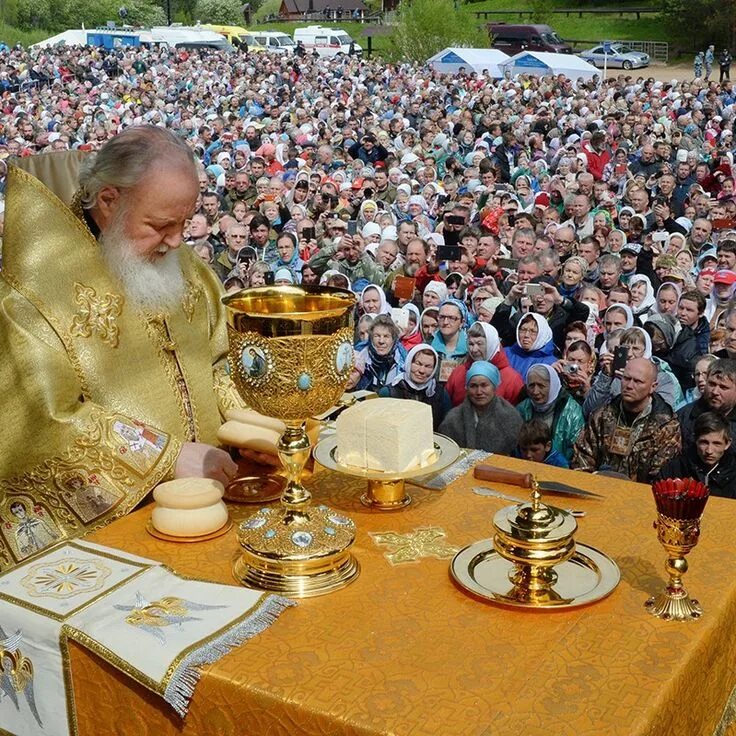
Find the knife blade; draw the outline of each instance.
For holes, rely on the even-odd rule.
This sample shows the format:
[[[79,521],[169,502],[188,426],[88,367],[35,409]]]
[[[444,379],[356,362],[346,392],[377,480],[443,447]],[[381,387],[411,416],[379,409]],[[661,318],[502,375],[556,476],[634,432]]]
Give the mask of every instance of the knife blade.
[[[519,486],[523,488],[531,488],[533,477],[531,473],[522,473],[488,465],[477,465],[474,470],[474,475],[476,479],[510,484]],[[554,481],[537,480],[540,490],[547,493],[584,498],[604,498],[598,494]]]
[[[473,487],[473,493],[480,496],[493,497],[518,503],[528,503],[530,499],[524,499],[509,495],[491,488],[483,487]],[[571,509],[564,509],[575,518],[580,518],[585,517],[586,513],[584,511]]]

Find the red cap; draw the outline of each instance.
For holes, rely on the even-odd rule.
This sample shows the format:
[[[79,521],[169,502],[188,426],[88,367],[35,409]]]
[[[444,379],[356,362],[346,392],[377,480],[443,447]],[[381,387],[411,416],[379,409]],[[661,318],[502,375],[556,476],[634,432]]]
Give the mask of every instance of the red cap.
[[[717,283],[729,285],[733,285],[736,281],[736,272],[729,270],[719,270],[716,274],[714,279],[714,283]]]

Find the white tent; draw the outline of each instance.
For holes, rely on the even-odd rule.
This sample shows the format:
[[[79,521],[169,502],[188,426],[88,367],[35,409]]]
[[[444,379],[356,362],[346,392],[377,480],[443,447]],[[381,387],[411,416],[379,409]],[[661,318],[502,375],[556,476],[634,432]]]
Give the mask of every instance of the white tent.
[[[480,74],[487,70],[492,78],[500,78],[504,75],[499,64],[509,59],[508,55],[501,51],[495,49],[475,48],[446,48],[427,60],[427,64],[440,73],[457,73],[460,67],[465,67],[469,72],[474,71]]]
[[[562,74],[573,81],[579,78],[590,80],[595,74],[600,76],[601,72],[595,67],[579,57],[571,54],[567,54],[531,51],[522,51],[501,64],[504,75],[509,74],[513,77],[522,74],[541,76],[557,75]]]

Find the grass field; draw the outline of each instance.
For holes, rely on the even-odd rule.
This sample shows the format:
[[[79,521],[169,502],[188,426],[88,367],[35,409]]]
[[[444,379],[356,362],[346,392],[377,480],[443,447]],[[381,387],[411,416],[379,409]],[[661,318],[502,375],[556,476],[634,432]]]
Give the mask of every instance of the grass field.
[[[548,13],[541,22],[550,24],[564,40],[577,39],[595,41],[607,39],[653,41],[668,41],[668,36],[657,14],[644,14],[638,22],[634,15],[619,17],[616,13],[606,14],[584,15],[580,18],[572,14],[568,16],[556,13]],[[466,7],[471,11],[493,11],[511,9],[533,9],[535,4],[527,0],[483,0],[479,2],[468,3]],[[528,23],[533,22],[527,17],[521,19],[513,12],[507,15],[493,15],[487,22]],[[579,7],[584,10],[586,6],[566,0],[548,0],[547,5],[550,9],[560,8],[565,9]],[[609,7],[624,8],[628,5],[639,7],[647,7],[652,2],[629,2],[610,3]]]
[[[20,43],[24,46],[29,46],[53,35],[52,31],[37,30],[30,32],[25,32],[15,27],[0,22],[0,40],[10,46]]]

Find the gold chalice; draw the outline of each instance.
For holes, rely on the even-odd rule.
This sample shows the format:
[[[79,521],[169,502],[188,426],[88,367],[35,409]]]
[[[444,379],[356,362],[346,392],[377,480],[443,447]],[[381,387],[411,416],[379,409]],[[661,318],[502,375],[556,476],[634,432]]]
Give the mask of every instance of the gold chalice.
[[[657,507],[658,516],[654,523],[660,544],[664,547],[668,555],[665,565],[669,580],[664,592],[645,601],[645,609],[653,615],[664,620],[688,621],[698,619],[702,614],[702,608],[697,600],[690,598],[682,583],[682,576],[688,571],[688,563],[685,557],[697,544],[700,533],[700,520],[709,495],[708,488],[703,484],[690,478],[661,480],[653,484],[652,489]]]
[[[228,310],[229,357],[232,378],[245,402],[259,413],[283,420],[287,427],[278,444],[278,453],[288,476],[279,508],[263,508],[240,524],[238,536],[242,551],[234,563],[234,575],[243,584],[299,597],[320,595],[344,587],[358,576],[360,567],[350,551],[355,535],[354,522],[324,505],[312,506],[310,493],[301,483],[301,476],[312,449],[305,428],[305,419],[324,412],[340,400],[353,365],[352,321],[355,298],[351,292],[339,289],[299,286],[268,286],[243,290],[222,299]]]

